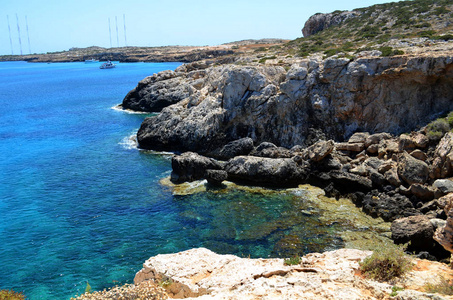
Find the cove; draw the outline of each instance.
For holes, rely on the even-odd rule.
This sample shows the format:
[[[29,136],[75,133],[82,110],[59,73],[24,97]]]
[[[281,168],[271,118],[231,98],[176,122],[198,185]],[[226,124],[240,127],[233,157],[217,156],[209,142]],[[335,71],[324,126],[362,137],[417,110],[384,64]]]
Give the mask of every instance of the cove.
[[[351,217],[352,206],[346,201],[337,201],[323,196],[321,191],[307,186],[292,190],[272,190],[240,187],[232,185],[213,190],[201,182],[175,188],[161,182],[171,173],[170,155],[140,151],[133,147],[129,137],[135,133],[146,115],[127,113],[112,109],[144,77],[163,70],[177,68],[178,63],[144,63],[118,64],[116,69],[100,70],[97,65],[77,63],[33,64],[22,62],[0,63],[0,149],[3,158],[0,162],[0,267],[0,289],[11,289],[24,292],[29,299],[67,299],[84,291],[87,281],[95,291],[130,282],[145,260],[160,253],[174,253],[196,247],[205,247],[222,254],[228,253],[246,257],[283,257],[316,251],[326,251],[356,245],[351,243],[359,238],[348,238],[353,233],[366,235],[370,230],[385,234],[389,227],[377,219],[358,220]]]

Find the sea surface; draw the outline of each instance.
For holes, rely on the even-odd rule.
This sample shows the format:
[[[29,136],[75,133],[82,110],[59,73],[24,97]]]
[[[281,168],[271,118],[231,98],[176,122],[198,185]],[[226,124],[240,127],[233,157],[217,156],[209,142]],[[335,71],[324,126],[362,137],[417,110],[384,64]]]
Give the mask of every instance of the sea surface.
[[[173,253],[195,247],[206,247],[219,253],[228,253],[246,257],[286,257],[304,253],[341,248],[344,244],[338,232],[352,226],[350,221],[323,222],[320,209],[313,206],[308,191],[273,191],[258,189],[218,188],[186,195],[177,195],[168,187],[159,182],[171,173],[171,158],[170,154],[139,151],[131,140],[146,115],[132,114],[113,109],[140,80],[161,70],[175,69],[180,63],[121,63],[114,69],[100,70],[97,64],[73,63],[34,64],[22,62],[1,62],[0,69],[0,289],[11,289],[22,292],[30,299],[68,299],[85,291],[88,282],[94,291],[131,282],[145,260],[160,253]]]

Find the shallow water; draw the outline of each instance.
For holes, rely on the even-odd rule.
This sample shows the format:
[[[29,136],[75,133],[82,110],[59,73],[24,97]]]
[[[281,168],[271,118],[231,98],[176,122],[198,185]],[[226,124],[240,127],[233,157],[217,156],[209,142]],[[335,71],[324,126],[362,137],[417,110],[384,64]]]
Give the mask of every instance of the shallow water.
[[[210,189],[187,195],[179,195],[158,181],[171,174],[170,155],[137,151],[130,139],[147,115],[131,114],[112,109],[143,78],[161,70],[177,68],[177,63],[153,64],[149,63],[119,64],[116,69],[100,70],[97,65],[79,63],[31,64],[20,62],[0,63],[0,151],[2,155],[0,162],[0,289],[11,289],[24,292],[29,299],[67,299],[84,291],[88,281],[94,291],[131,281],[145,260],[154,255],[181,251],[195,247],[206,247],[219,253],[229,253],[247,257],[283,257],[310,252],[336,249],[346,245],[341,232],[363,230],[350,222],[326,222],[325,209],[312,201],[319,197],[308,189],[278,192],[259,189],[243,189],[235,187],[214,190]]]

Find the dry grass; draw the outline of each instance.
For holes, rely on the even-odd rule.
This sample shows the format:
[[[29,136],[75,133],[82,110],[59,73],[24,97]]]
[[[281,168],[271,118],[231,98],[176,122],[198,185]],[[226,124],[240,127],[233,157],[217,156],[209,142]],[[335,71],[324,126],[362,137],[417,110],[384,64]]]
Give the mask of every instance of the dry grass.
[[[142,299],[153,300],[168,299],[168,295],[162,287],[160,287],[151,281],[146,281],[136,285],[128,284],[121,286],[114,287],[108,290],[100,291],[102,292],[85,293],[75,298],[71,298],[71,300],[104,300],[108,299],[117,300],[123,300]]]

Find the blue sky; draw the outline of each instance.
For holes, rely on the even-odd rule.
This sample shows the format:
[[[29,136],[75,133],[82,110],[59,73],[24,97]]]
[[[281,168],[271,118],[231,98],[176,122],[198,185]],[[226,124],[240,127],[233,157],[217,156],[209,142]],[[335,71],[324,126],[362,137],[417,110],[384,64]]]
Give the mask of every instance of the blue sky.
[[[19,21],[22,52],[27,55],[29,51],[25,17],[27,17],[29,30],[30,46],[32,53],[40,53],[67,50],[72,47],[82,47],[95,46],[110,47],[108,18],[110,18],[113,48],[117,46],[115,17],[117,17],[119,40],[119,46],[125,46],[123,14],[126,20],[126,33],[128,46],[201,45],[214,45],[246,39],[273,38],[295,39],[302,36],[301,30],[306,20],[312,15],[318,12],[331,12],[337,10],[348,10],[392,1],[378,0],[328,0],[324,1],[290,0],[271,1],[263,0],[230,0],[226,1],[184,0],[127,0],[118,1],[114,0],[0,0],[1,13],[0,22],[0,55],[11,54],[7,17],[8,15],[14,54],[20,54],[19,37],[17,26],[16,13]]]

